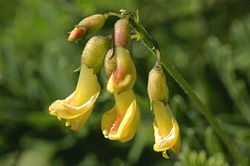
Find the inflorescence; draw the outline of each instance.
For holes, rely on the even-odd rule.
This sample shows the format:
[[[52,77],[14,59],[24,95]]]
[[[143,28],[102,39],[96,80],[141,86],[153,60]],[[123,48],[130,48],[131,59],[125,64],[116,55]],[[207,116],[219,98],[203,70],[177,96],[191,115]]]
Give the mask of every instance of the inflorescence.
[[[114,31],[113,35],[105,36],[94,36],[89,39],[82,53],[81,60],[80,73],[77,85],[75,91],[65,99],[61,100],[57,100],[50,105],[49,110],[50,114],[59,118],[66,120],[65,125],[76,131],[80,130],[84,125],[93,110],[96,101],[100,93],[101,88],[98,79],[98,74],[104,65],[106,76],[108,80],[107,85],[107,90],[114,95],[115,103],[112,109],[103,114],[101,125],[102,132],[105,138],[126,142],[133,138],[139,126],[141,114],[133,89],[136,79],[136,68],[131,53],[132,46],[131,37],[140,40],[144,37],[141,32],[147,33],[140,23],[137,15],[121,10],[121,13],[114,13],[96,14],[83,19],[69,34],[68,41],[79,41],[88,35],[92,35],[102,27],[107,19],[111,16],[117,16],[118,19],[114,26]],[[159,48],[153,46],[153,53],[156,57],[156,62],[149,74],[148,81],[148,94],[151,104],[151,108],[154,113],[155,118],[153,124],[155,142],[153,149],[157,152],[162,152],[163,157],[169,158],[166,151],[170,149],[177,154],[180,147],[180,133],[178,124],[174,116],[168,103],[168,89],[164,73],[161,66],[160,59],[160,53]]]

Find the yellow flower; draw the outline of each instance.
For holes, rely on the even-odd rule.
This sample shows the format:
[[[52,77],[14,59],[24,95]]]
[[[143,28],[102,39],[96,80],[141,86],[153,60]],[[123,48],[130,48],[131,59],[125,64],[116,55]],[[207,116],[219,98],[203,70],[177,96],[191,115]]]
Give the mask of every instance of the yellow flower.
[[[57,100],[49,106],[49,113],[54,116],[57,116],[58,118],[62,118],[67,120],[65,125],[67,126],[71,126],[72,131],[73,130],[80,130],[83,126],[87,120],[93,109],[95,101],[99,95],[100,90],[100,86],[98,82],[97,75],[95,74],[93,69],[89,68],[84,64],[82,64],[81,67],[80,74],[76,89],[75,90],[70,96],[63,100]]]
[[[107,85],[107,90],[112,93],[121,93],[130,89],[133,87],[136,79],[136,69],[130,54],[129,50],[124,47],[121,46],[117,46],[115,49],[116,63],[116,67],[109,79]]]
[[[163,157],[168,158],[170,158],[169,157],[166,152],[166,151],[170,149],[174,152],[177,153],[179,152],[180,144],[180,136],[179,127],[177,122],[173,116],[172,113],[171,109],[168,104],[166,106],[163,102],[159,101],[153,101],[152,104],[152,108],[155,115],[154,123],[153,123],[155,142],[154,147],[153,147],[156,152],[162,152]]]
[[[162,152],[163,157],[165,158],[169,158],[169,157],[166,152],[167,150],[171,149],[173,152],[178,153],[180,148],[180,133],[178,124],[172,113],[171,109],[168,104],[166,104],[168,100],[168,88],[166,82],[165,76],[161,66],[157,63],[151,71],[150,70],[148,81],[148,93],[150,100],[152,109],[155,115],[154,123],[153,123],[155,142],[153,149],[157,152]]]
[[[129,90],[124,92],[120,94],[114,94],[116,104],[113,108],[105,113],[104,114],[102,118],[101,128],[105,137],[110,139],[111,140],[118,140],[122,142],[124,142],[128,141],[133,138],[139,126],[140,120],[140,113],[139,108],[136,102],[135,96],[133,90]]]

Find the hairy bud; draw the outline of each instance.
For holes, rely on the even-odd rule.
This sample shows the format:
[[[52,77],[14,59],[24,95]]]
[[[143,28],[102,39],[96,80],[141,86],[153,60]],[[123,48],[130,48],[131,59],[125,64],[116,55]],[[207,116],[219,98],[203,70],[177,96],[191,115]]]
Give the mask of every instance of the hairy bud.
[[[81,21],[80,22],[70,33],[69,37],[68,38],[69,41],[78,41],[82,39],[86,34],[90,34],[89,35],[93,34],[97,31],[103,26],[105,22],[108,17],[108,15],[104,14],[96,14],[85,18]]]
[[[103,64],[104,58],[108,50],[110,43],[111,38],[106,36],[94,36],[88,41],[82,53],[82,56],[81,63],[83,63],[87,66],[91,68],[97,73],[101,68]]]
[[[156,66],[150,71],[148,81],[148,94],[151,102],[156,101],[160,101],[167,102],[168,98],[168,93],[169,93],[164,73],[162,70],[162,68],[158,66]]]
[[[104,65],[105,69],[105,71],[107,78],[109,78],[114,70],[116,66],[116,59],[114,55],[113,54],[113,49],[110,49],[107,53],[105,57]]]
[[[114,45],[117,46],[123,46],[130,50],[131,50],[131,43],[130,28],[128,19],[124,18],[123,18],[121,19],[120,19],[115,23],[114,28]]]

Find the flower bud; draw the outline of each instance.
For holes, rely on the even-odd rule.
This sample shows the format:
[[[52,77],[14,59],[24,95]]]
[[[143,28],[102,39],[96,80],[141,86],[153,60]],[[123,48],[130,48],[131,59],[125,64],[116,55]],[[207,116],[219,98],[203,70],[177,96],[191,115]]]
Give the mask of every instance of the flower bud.
[[[115,46],[123,46],[130,50],[131,50],[131,43],[130,28],[128,19],[124,18],[123,18],[121,19],[120,19],[115,23],[114,28],[114,42]]]
[[[116,66],[116,59],[114,55],[113,54],[113,49],[110,49],[107,53],[105,57],[104,68],[105,66],[105,71],[107,78],[109,78],[114,70]]]
[[[78,26],[80,27],[75,27],[70,33],[69,38],[68,36],[68,41],[79,41],[86,33],[87,32],[85,27],[82,27]]]
[[[93,34],[97,31],[103,26],[105,22],[108,17],[108,15],[104,14],[96,14],[85,18],[81,21],[80,22],[70,33],[69,37],[68,38],[69,41],[76,41],[80,40],[87,34]]]
[[[108,50],[111,38],[107,36],[94,36],[88,41],[82,53],[82,56],[81,63],[83,63],[90,68],[92,68],[97,74],[101,68],[103,64],[104,58]]]
[[[136,78],[136,69],[132,59],[130,53],[126,48],[121,46],[117,46],[115,49],[116,63],[116,67],[109,79],[108,82],[107,86],[107,90],[112,93],[120,93],[129,90],[130,88],[131,90],[134,85]]]
[[[160,101],[167,102],[168,98],[168,93],[169,93],[164,73],[162,70],[163,69],[159,66],[155,66],[150,72],[149,74],[148,83],[148,94],[151,102],[156,101]]]

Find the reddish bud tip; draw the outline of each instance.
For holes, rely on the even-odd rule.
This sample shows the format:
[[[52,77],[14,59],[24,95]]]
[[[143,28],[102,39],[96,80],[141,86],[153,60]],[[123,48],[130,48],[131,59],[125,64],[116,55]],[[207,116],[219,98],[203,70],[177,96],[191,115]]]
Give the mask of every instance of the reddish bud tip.
[[[68,41],[78,41],[83,38],[86,33],[86,28],[82,27],[75,27],[70,33],[69,38],[68,36]]]

